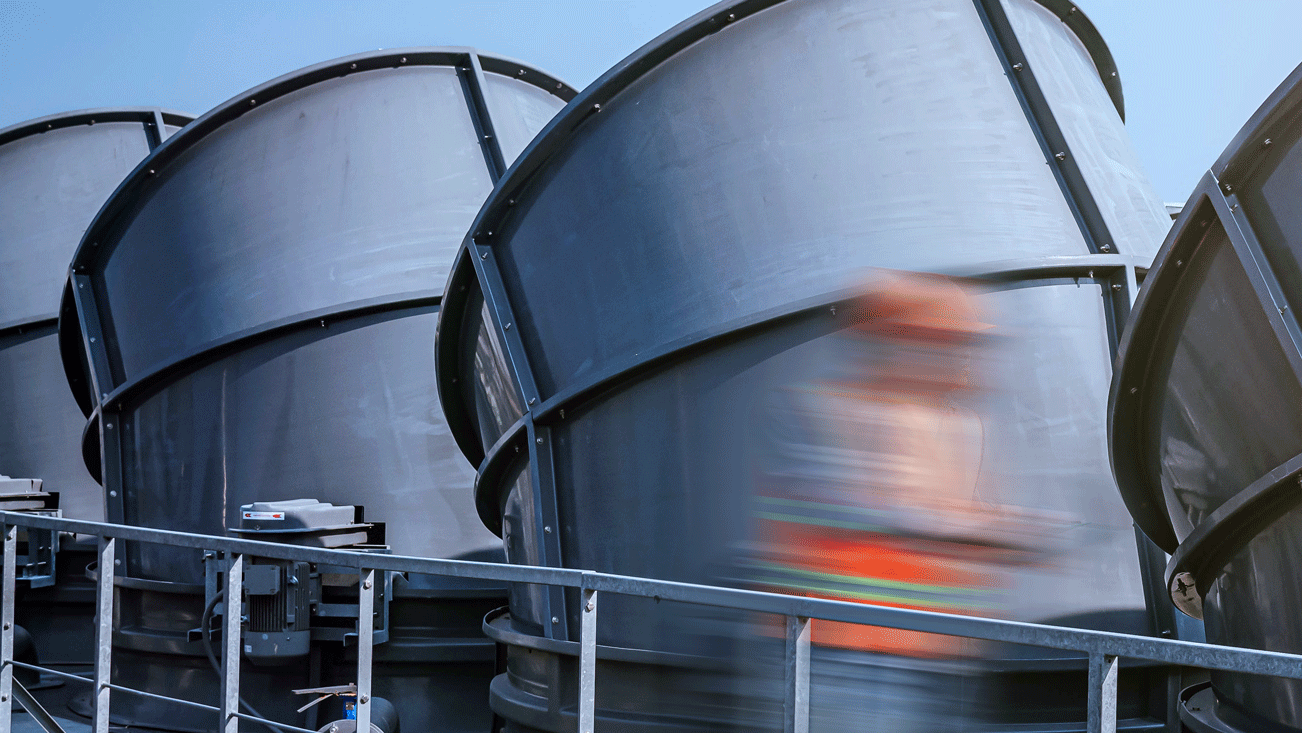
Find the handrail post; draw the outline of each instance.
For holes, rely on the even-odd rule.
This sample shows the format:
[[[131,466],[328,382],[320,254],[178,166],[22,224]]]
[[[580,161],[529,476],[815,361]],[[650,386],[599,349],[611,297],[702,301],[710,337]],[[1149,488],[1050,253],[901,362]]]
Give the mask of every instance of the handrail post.
[[[96,614],[96,635],[94,709],[94,733],[108,733],[110,716],[112,643],[114,608],[114,584],[116,561],[116,538],[98,536],[98,564]]]
[[[11,729],[13,672],[15,605],[16,577],[17,529],[16,525],[4,524],[0,526],[3,532],[3,574],[0,587],[0,645],[0,687],[0,733],[9,733]]]
[[[242,654],[241,648],[242,587],[244,559],[242,554],[232,553],[229,557],[229,565],[227,572],[222,642],[223,649],[222,666],[222,683],[221,720],[219,730],[223,733],[239,733],[240,670]]]
[[[578,733],[593,733],[595,726],[595,696],[597,616],[598,591],[588,588],[586,584],[581,590],[580,658],[578,713]]]
[[[1115,733],[1117,716],[1116,706],[1119,660],[1116,656],[1093,651],[1089,653],[1087,729],[1088,733]]]
[[[785,690],[784,703],[784,733],[807,733],[809,728],[810,630],[810,618],[802,616],[786,616],[786,638],[784,664]]]
[[[375,583],[375,569],[360,569],[359,574],[359,590],[357,676],[356,731],[371,731],[371,705],[373,638]]]

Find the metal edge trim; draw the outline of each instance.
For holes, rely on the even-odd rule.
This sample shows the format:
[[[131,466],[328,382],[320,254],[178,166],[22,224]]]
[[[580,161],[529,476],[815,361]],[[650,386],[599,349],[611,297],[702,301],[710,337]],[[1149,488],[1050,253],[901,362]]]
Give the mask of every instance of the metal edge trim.
[[[1211,585],[1235,554],[1284,514],[1302,502],[1302,492],[1297,485],[1302,476],[1302,455],[1297,455],[1273,469],[1224,502],[1196,527],[1173,553],[1166,570],[1166,580],[1168,589],[1178,573],[1187,572],[1193,575],[1199,595],[1205,596]]]
[[[21,139],[54,130],[106,122],[137,122],[146,127],[153,125],[155,121],[155,115],[161,115],[167,124],[183,127],[194,120],[194,116],[186,113],[155,107],[140,107],[128,106],[85,109],[53,114],[15,124],[0,130],[0,146]]]
[[[1243,126],[1211,167],[1213,174],[1223,183],[1237,184],[1243,178],[1247,177],[1261,158],[1264,140],[1275,130],[1294,121],[1302,101],[1302,65],[1298,65],[1263,102]]]
[[[1140,529],[1164,551],[1173,553],[1179,544],[1158,487],[1151,486],[1146,476],[1143,459],[1143,437],[1138,429],[1138,421],[1147,398],[1146,368],[1153,357],[1157,337],[1167,326],[1165,319],[1145,317],[1150,309],[1160,313],[1187,268],[1163,266],[1171,260],[1188,260],[1192,251],[1203,241],[1204,231],[1194,223],[1215,218],[1211,197],[1216,194],[1216,178],[1208,171],[1196,187],[1158,252],[1131,309],[1131,316],[1118,347],[1108,401],[1107,434],[1113,474],[1127,508]]]

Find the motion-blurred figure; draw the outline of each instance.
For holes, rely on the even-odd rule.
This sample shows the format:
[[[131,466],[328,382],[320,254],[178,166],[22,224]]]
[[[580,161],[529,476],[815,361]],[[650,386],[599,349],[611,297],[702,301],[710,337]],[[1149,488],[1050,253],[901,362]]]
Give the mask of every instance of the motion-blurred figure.
[[[848,328],[830,337],[835,358],[817,378],[776,390],[769,408],[767,456],[757,495],[759,547],[752,580],[761,588],[807,596],[970,615],[997,615],[1008,565],[1024,560],[1016,513],[983,501],[978,491],[984,436],[981,416],[966,404],[987,325],[982,321],[970,293],[951,279],[923,274],[882,273],[847,312]],[[980,656],[977,644],[960,638],[815,620],[811,630],[815,653],[811,724],[815,730],[961,730],[973,720],[974,680],[971,660]]]

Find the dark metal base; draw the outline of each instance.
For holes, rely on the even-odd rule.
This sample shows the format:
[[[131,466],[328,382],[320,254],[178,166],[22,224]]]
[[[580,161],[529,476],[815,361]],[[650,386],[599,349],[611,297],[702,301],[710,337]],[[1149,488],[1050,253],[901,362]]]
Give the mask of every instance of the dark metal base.
[[[1210,682],[1203,682],[1189,687],[1181,692],[1179,710],[1180,720],[1190,733],[1269,733],[1291,731],[1295,729],[1253,717],[1241,712],[1227,708],[1216,696]]]

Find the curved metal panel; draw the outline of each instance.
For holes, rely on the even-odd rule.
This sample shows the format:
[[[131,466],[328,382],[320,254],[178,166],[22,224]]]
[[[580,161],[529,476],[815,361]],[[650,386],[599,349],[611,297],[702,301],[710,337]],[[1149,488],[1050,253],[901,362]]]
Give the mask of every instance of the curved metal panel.
[[[129,524],[219,535],[239,524],[239,506],[256,501],[284,499],[305,494],[335,504],[365,504],[368,518],[387,523],[387,538],[395,553],[446,558],[500,545],[479,523],[473,504],[473,471],[458,453],[443,421],[431,381],[430,351],[412,346],[432,343],[437,308],[427,307],[363,317],[303,330],[236,351],[174,381],[122,410],[126,520]],[[138,577],[200,583],[203,577],[198,559],[148,545],[133,545],[131,564]]]
[[[0,475],[42,478],[46,490],[60,493],[60,508],[66,517],[103,522],[104,511],[102,493],[79,458],[78,439],[85,421],[62,379],[55,325],[50,323],[19,334],[13,331],[0,336],[0,417]]]
[[[1139,524],[1173,554],[1166,581],[1178,606],[1205,618],[1208,642],[1275,651],[1302,651],[1302,640],[1290,610],[1302,602],[1292,567],[1302,538],[1295,472],[1302,447],[1302,422],[1290,406],[1302,399],[1302,328],[1296,316],[1302,241],[1293,203],[1302,186],[1302,129],[1295,116],[1302,99],[1302,70],[1299,66],[1255,114],[1208,173],[1180,215],[1149,276],[1121,350],[1109,404],[1113,467],[1127,503]],[[1281,726],[1302,727],[1302,688],[1294,681],[1223,672],[1212,673],[1212,690],[1220,719],[1250,729]]]
[[[1016,32],[1074,155],[1114,239],[1114,251],[1136,255],[1151,260],[1170,226],[1170,217],[1143,169],[1124,129],[1122,118],[1109,106],[1109,93],[1101,80],[1106,77],[1079,37],[1050,9],[1036,0],[1001,0]]]
[[[720,30],[706,42],[683,50],[610,98],[574,132],[563,156],[537,173],[493,238],[514,306],[522,312],[521,336],[536,359],[535,378],[544,397],[600,370],[615,357],[659,346],[719,323],[772,308],[806,296],[851,287],[863,266],[915,269],[954,267],[1002,257],[1084,253],[1088,251],[970,3],[891,3],[874,7],[835,3],[782,3]],[[592,308],[626,299],[645,305],[637,309]],[[911,212],[924,200],[930,214],[921,222]],[[962,92],[938,84],[937,79],[961,80]]]
[[[1014,572],[1016,596],[1034,599],[1013,612],[1024,618],[1144,618],[1145,597],[1134,533],[1107,473],[1102,406],[1118,323],[1126,312],[1132,265],[1118,266],[1076,213],[1087,188],[1066,185],[1037,127],[1055,113],[1084,131],[1099,102],[1115,118],[1109,96],[1092,79],[1056,98],[1051,111],[1025,109],[982,5],[967,0],[726,2],[686,22],[618,65],[570,104],[516,161],[478,216],[448,282],[436,356],[443,407],[466,455],[479,464],[478,507],[489,526],[501,529],[509,560],[728,585],[754,579],[737,554],[753,540],[762,483],[785,473],[768,465],[765,427],[790,425],[766,410],[797,381],[815,379],[841,358],[845,313],[836,310],[874,267],[953,273],[1000,270],[983,306],[1007,317],[1015,367],[990,393],[1009,398],[984,426],[989,465],[983,487],[1044,522],[1045,561]],[[603,598],[599,643],[650,652],[730,655],[738,620],[635,598]],[[494,688],[495,709],[520,711],[516,726],[560,730],[568,693],[551,667],[513,646]],[[656,708],[615,697],[604,703],[603,720],[640,728],[708,726],[681,669],[603,668],[602,679],[656,680]],[[519,631],[559,640],[579,621],[577,599],[521,590],[512,596],[511,622]],[[1155,235],[1119,197],[1107,226],[1128,229],[1126,255],[1152,251]],[[1087,61],[1069,37],[1053,36],[1036,52],[1077,55],[1061,73],[1078,73]],[[1080,135],[1080,147],[1119,145],[1119,139]],[[1099,267],[1065,268],[1063,262],[1096,258]],[[1015,272],[993,264],[1021,260]]]
[[[100,521],[104,515],[100,491],[76,457],[82,420],[73,416],[74,405],[64,384],[55,384],[50,377],[59,371],[54,323],[69,263],[85,228],[110,194],[149,151],[190,117],[152,108],[115,108],[70,112],[37,119],[0,130],[0,310],[0,452],[0,474],[44,479],[46,490],[59,492],[65,516]]]
[[[172,165],[115,241],[103,271],[102,297],[110,306],[123,379],[130,379],[155,363],[167,363],[179,352],[288,316],[322,307],[415,290],[444,279],[455,246],[491,186],[455,69],[444,66],[363,72],[316,84],[259,106],[193,146]]]
[[[0,271],[5,273],[5,287],[0,290],[0,325],[46,318],[58,311],[58,299],[71,257],[83,232],[108,195],[150,150],[144,127],[138,122],[106,122],[61,128],[21,138],[0,146]]]

